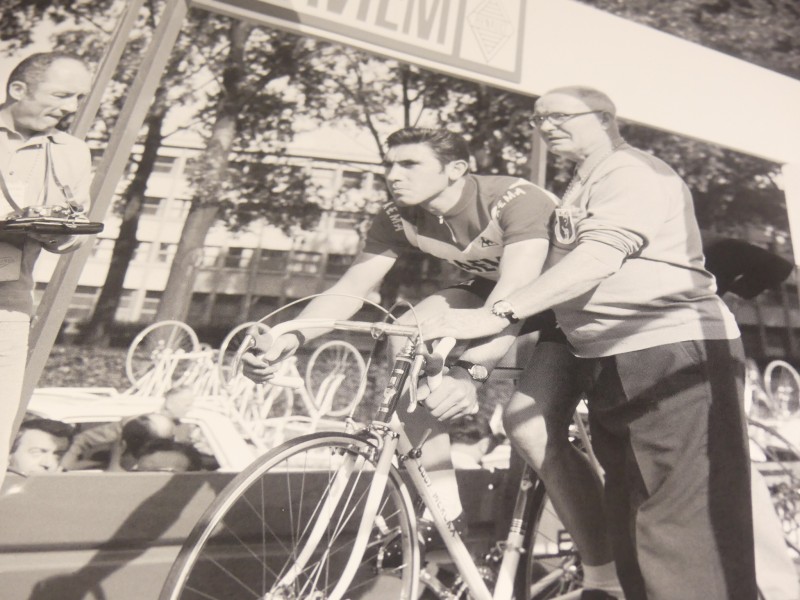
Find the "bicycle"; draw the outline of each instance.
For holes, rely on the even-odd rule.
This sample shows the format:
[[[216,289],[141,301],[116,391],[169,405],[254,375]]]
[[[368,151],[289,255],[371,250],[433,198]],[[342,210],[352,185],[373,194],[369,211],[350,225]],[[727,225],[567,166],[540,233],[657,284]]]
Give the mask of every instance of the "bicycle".
[[[440,502],[420,461],[421,450],[410,443],[394,411],[406,388],[415,407],[417,377],[424,372],[431,387],[436,385],[452,342],[441,342],[430,356],[420,351],[418,328],[393,324],[310,319],[284,322],[271,330],[272,337],[309,327],[368,333],[376,339],[393,334],[408,339],[395,358],[374,420],[359,430],[343,432],[320,432],[293,439],[265,454],[230,482],[209,507],[187,539],[167,577],[160,599],[229,598],[235,593],[260,599],[377,597],[417,600],[421,576],[440,597],[488,599],[577,598],[580,593],[580,563],[567,538],[549,548],[536,533],[546,507],[544,488],[525,467],[507,537],[486,555],[494,563],[490,578],[485,566],[476,563],[455,527],[445,519]],[[428,509],[458,572],[457,580],[447,589],[421,569],[420,549],[417,542],[416,515],[409,484]],[[494,596],[486,581],[493,580]],[[249,347],[245,342],[239,355]]]

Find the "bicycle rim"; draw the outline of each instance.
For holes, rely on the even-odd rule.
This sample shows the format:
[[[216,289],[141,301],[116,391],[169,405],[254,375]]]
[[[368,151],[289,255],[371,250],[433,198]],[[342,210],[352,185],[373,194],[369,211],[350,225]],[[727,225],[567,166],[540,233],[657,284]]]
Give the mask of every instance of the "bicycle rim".
[[[800,450],[785,437],[772,427],[754,420],[748,420],[751,459],[766,481],[772,501],[782,525],[786,544],[792,551],[794,560],[800,559]]]
[[[363,396],[366,386],[366,367],[364,359],[356,347],[347,342],[335,340],[324,343],[309,357],[305,377],[306,385],[316,409],[322,411],[329,416],[337,417],[347,415],[354,404],[358,403]]]
[[[521,573],[517,580],[517,590],[516,597],[520,600],[546,600],[581,588],[583,578],[579,557],[568,534],[558,518],[545,492],[545,488],[541,481],[537,481],[532,496],[532,515],[527,536],[526,551],[520,564]]]
[[[211,505],[187,539],[167,578],[160,600],[255,598],[264,600],[309,599],[317,600],[329,598],[351,553],[367,494],[374,477],[375,445],[353,435],[320,433],[297,438],[272,450],[231,481]],[[392,467],[360,566],[349,583],[345,598],[413,598],[419,571],[418,547],[413,541],[415,522],[409,495],[397,471]],[[386,550],[392,547],[392,561],[386,560]]]
[[[187,383],[194,360],[183,358],[188,354],[198,352],[200,345],[196,334],[191,327],[180,321],[159,321],[143,329],[133,340],[126,356],[126,374],[133,385],[140,386],[150,378],[162,380],[149,382],[156,389]]]
[[[787,362],[782,360],[775,360],[767,365],[764,376],[765,386],[768,394],[772,401],[773,408],[779,412],[776,416],[793,416],[800,412],[800,376],[795,368]]]

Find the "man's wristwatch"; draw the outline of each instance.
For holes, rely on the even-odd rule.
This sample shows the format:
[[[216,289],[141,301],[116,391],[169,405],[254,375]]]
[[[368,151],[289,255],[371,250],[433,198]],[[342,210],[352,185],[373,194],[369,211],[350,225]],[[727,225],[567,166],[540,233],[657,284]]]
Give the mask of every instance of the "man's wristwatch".
[[[473,380],[482,383],[486,382],[489,377],[489,370],[483,365],[477,364],[462,360],[458,360],[452,364],[452,367],[459,367],[465,369]]]
[[[508,320],[510,324],[518,323],[520,319],[514,316],[514,308],[512,304],[505,300],[499,300],[492,305],[491,311],[494,315]]]

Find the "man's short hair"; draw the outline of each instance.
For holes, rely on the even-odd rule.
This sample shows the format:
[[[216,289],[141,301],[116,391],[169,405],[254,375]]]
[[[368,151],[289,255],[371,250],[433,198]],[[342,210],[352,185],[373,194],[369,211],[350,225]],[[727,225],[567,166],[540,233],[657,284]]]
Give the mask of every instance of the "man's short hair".
[[[167,422],[171,423],[170,419],[163,415],[151,413],[140,415],[129,420],[122,427],[121,438],[125,445],[125,452],[131,455],[135,458],[139,458],[144,447],[149,442],[160,439],[171,439],[174,434],[174,429],[166,430],[164,426]]]
[[[443,165],[456,160],[464,160],[469,164],[470,154],[467,142],[461,135],[442,128],[431,128],[409,127],[396,131],[387,137],[386,143],[389,148],[401,145],[412,144],[426,144],[431,147],[434,153]]]
[[[598,89],[586,86],[572,85],[549,90],[545,95],[556,94],[562,94],[572,96],[582,101],[590,109],[607,113],[613,117],[616,117],[616,107],[614,103],[608,95]]]
[[[26,431],[31,430],[38,430],[49,434],[55,437],[67,439],[70,444],[75,434],[75,429],[73,425],[56,420],[44,418],[32,418],[24,421],[16,434],[11,449],[11,453],[15,452],[19,446],[19,442]]]
[[[137,458],[139,460],[149,455],[161,452],[176,452],[182,454],[187,458],[189,465],[187,470],[193,472],[202,470],[202,457],[199,451],[191,444],[176,441],[172,439],[156,439],[148,442],[142,447]]]
[[[22,82],[33,88],[43,79],[45,73],[52,64],[59,60],[66,59],[75,61],[84,64],[84,61],[76,55],[68,52],[58,51],[34,53],[23,60],[11,71],[7,81],[6,92],[8,99],[10,86],[14,82]]]

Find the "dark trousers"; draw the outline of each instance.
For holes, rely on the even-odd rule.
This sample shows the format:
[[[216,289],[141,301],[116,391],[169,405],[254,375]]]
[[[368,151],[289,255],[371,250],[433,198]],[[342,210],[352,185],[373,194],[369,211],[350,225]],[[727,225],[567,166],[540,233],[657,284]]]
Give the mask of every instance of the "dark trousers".
[[[617,568],[627,600],[756,600],[748,442],[743,407],[744,356],[740,340],[703,340],[675,343],[598,359],[582,359],[582,370],[587,379],[592,444],[605,472],[605,504]]]

